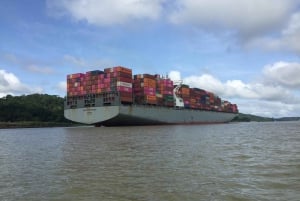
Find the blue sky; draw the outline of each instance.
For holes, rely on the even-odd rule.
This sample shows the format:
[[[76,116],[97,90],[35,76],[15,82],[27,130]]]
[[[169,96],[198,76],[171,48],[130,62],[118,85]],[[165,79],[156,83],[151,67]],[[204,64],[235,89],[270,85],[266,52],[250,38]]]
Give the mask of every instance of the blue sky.
[[[214,92],[222,98],[238,104],[240,112],[270,117],[300,116],[300,42],[300,2],[295,0],[173,0],[15,0],[2,0],[0,6],[0,97],[10,94],[17,95],[36,93],[44,93],[62,96],[66,95],[66,75],[120,65],[131,68],[134,74],[145,73],[168,75],[173,79],[181,79],[187,84]]]

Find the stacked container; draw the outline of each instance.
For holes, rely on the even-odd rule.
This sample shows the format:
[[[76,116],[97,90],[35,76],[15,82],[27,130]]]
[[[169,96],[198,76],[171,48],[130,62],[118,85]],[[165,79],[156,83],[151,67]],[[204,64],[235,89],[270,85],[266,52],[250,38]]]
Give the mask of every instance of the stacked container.
[[[141,104],[151,104],[155,105],[157,104],[156,91],[156,80],[154,75],[144,74],[137,74],[139,75],[134,75],[134,79],[133,86],[134,95],[136,103]]]
[[[105,74],[107,78],[107,83],[109,83],[110,89],[112,91],[118,91],[120,95],[121,102],[132,103],[133,101],[132,92],[132,81],[133,83],[132,76],[132,71],[131,69],[120,66],[116,66],[118,67],[108,68],[104,69]]]
[[[103,71],[95,70],[96,71],[92,71],[86,72],[86,73],[83,79],[82,86],[83,84],[83,90],[82,90],[80,95],[95,94],[100,93],[106,90],[108,86],[104,85],[104,80],[105,76]]]
[[[79,73],[75,73],[77,74],[72,74],[67,76],[67,96],[79,96],[83,90],[82,79],[83,81],[84,75],[85,74]]]
[[[84,96],[90,94],[98,94],[106,92],[113,92],[118,91],[120,95],[121,102],[126,102],[131,103],[133,102],[132,95],[132,70],[121,66],[111,68],[107,68],[102,71],[99,70],[86,72],[85,74],[80,73],[68,75],[67,78],[67,97],[80,96]]]
[[[175,106],[174,105],[173,87],[173,81],[168,78],[161,78],[158,76],[156,76],[157,88],[157,95],[156,93],[158,105],[166,106],[171,107]]]
[[[222,111],[229,112],[237,113],[238,111],[237,106],[236,104],[232,104],[228,101],[222,101],[222,106],[221,104],[222,110]]]
[[[236,113],[238,112],[238,109],[236,104],[231,104],[231,112]]]
[[[206,102],[206,98],[207,92],[204,90],[197,88],[190,88],[190,107],[194,109],[205,109]],[[201,100],[203,99],[204,101]]]

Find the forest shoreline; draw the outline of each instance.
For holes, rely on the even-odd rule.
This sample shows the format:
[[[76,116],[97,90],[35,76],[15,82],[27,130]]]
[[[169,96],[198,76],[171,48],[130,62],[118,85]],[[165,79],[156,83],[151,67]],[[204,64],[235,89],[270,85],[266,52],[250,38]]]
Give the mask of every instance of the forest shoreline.
[[[59,123],[61,122],[40,122],[28,121],[24,121],[22,122],[0,122],[0,129],[21,128],[39,128],[56,127],[69,127],[82,126],[81,124],[69,123],[65,122]]]

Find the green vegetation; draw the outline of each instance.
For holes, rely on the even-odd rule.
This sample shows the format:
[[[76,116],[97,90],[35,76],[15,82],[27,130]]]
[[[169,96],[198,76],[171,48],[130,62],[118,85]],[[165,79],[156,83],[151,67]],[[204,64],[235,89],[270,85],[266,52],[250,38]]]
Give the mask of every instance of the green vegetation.
[[[263,122],[274,121],[274,119],[272,118],[263,117],[254,115],[239,113],[239,115],[235,117],[232,121],[233,122],[251,122],[249,121]]]
[[[300,117],[284,117],[276,119],[276,121],[300,121]]]
[[[70,121],[64,118],[63,113],[64,115],[64,99],[60,97],[55,95],[39,94],[33,94],[29,95],[15,96],[7,95],[6,97],[0,98],[0,128],[23,127],[43,127],[62,126],[73,125]]]
[[[300,117],[289,117],[275,118],[271,118],[258,116],[254,115],[239,113],[240,114],[231,121],[234,122],[248,122],[253,121],[258,122],[262,122],[279,121],[300,121]]]
[[[23,122],[0,122],[0,129],[5,128],[31,128],[48,127],[67,127],[77,125],[79,124],[74,124],[66,122],[67,123],[53,122],[35,122],[25,121]]]

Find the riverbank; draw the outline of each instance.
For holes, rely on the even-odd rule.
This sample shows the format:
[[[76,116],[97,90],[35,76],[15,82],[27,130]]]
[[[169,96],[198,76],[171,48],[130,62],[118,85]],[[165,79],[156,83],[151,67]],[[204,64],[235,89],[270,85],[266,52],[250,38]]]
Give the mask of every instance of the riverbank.
[[[51,127],[66,127],[81,126],[81,124],[69,123],[51,122],[38,122],[27,121],[23,122],[0,122],[0,129],[15,128],[34,128]]]

